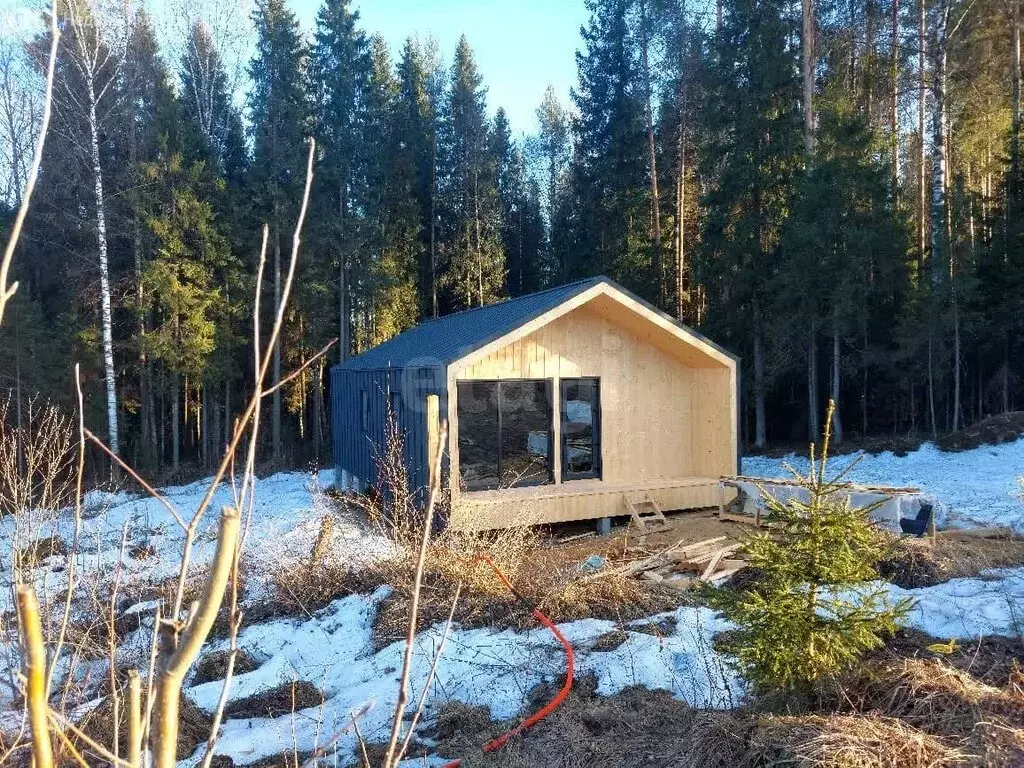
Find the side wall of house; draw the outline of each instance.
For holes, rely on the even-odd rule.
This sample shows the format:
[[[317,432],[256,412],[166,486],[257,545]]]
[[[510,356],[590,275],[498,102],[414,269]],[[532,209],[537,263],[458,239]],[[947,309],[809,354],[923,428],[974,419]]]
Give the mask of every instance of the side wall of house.
[[[385,449],[387,412],[390,404],[397,414],[399,431],[402,437],[410,487],[414,492],[427,485],[426,435],[427,431],[425,401],[427,394],[439,394],[442,410],[447,407],[443,369],[432,367],[374,370],[348,370],[336,367],[331,372],[332,426],[332,446],[335,467],[358,479],[362,486],[377,484],[377,459]],[[365,423],[362,410],[364,396],[367,404]]]
[[[551,378],[556,380],[554,412],[559,413],[557,379],[584,376],[600,377],[602,456],[602,480],[610,484],[696,476],[715,477],[736,472],[736,409],[735,370],[710,362],[717,367],[699,368],[689,367],[667,351],[641,339],[609,317],[583,306],[466,367],[452,367],[449,372],[449,388],[459,379]],[[458,463],[457,425],[450,442],[454,466]],[[452,425],[458,424],[454,396],[447,412]],[[556,476],[560,461],[556,440]]]

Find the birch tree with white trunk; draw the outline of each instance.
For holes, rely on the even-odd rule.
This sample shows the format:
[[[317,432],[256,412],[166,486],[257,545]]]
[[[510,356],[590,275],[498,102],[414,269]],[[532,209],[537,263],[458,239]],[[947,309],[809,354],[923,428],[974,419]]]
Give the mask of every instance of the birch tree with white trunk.
[[[92,214],[96,237],[96,254],[100,280],[101,345],[104,374],[109,447],[117,455],[120,451],[118,420],[118,399],[113,345],[111,284],[108,250],[107,213],[104,184],[104,172],[100,147],[103,124],[110,111],[110,106],[121,60],[119,49],[125,38],[115,30],[115,14],[95,0],[68,0],[64,8],[66,29],[63,48],[63,69],[65,73],[56,96],[65,127],[78,120],[84,120],[87,135],[77,142],[84,156],[91,175],[94,195]]]

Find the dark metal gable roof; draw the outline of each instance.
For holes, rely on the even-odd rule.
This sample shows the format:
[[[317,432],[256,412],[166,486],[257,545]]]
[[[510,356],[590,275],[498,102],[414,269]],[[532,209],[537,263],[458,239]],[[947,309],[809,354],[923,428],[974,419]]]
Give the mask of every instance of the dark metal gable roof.
[[[604,276],[597,276],[535,293],[480,307],[465,310],[424,322],[373,348],[336,366],[346,370],[370,370],[394,368],[446,366],[542,315],[595,285],[605,283],[657,313],[736,361],[737,357]]]
[[[596,277],[484,306],[465,310],[423,322],[389,340],[345,361],[340,367],[347,370],[440,366],[446,366],[478,348],[512,331],[598,283],[612,281],[602,277]]]

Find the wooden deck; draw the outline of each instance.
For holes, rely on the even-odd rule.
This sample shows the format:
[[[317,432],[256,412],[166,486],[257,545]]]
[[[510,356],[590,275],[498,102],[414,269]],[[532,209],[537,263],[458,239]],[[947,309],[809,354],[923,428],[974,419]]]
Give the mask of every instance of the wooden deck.
[[[639,481],[635,483],[611,482],[593,479],[569,481],[564,483],[486,491],[462,492],[454,499],[450,527],[460,530],[481,530],[512,526],[550,523],[602,518],[629,514],[624,497],[641,498],[648,493],[663,511],[717,507],[721,501],[719,477],[685,477]],[[728,489],[725,502],[735,496],[735,489]]]

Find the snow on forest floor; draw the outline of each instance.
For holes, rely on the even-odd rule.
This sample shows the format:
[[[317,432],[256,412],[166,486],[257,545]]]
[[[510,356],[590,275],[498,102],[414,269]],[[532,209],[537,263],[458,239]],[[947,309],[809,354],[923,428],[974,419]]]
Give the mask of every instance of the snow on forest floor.
[[[86,578],[93,574],[111,574],[118,564],[121,539],[126,527],[129,545],[123,564],[122,583],[158,583],[177,575],[185,533],[168,510],[157,499],[125,491],[91,491],[84,496],[79,568]],[[333,483],[334,470],[323,470],[316,474],[292,472],[274,474],[256,481],[252,518],[249,525],[245,549],[249,572],[256,577],[272,574],[274,569],[308,556],[324,514],[337,512],[335,506],[327,502],[319,491]],[[34,510],[28,513],[0,518],[0,562],[11,562],[13,549],[24,547],[27,543],[57,534],[70,548],[74,527],[71,511]],[[364,524],[353,516],[336,522],[333,533],[332,548],[350,562],[361,563],[390,551],[390,544],[382,537],[367,531]],[[220,507],[233,502],[231,485],[220,485],[198,529],[192,562],[197,570],[208,564],[215,550]],[[209,488],[210,478],[188,484],[163,488],[159,491],[188,523]],[[67,589],[63,558],[57,557],[36,570],[37,590],[42,594],[61,594]],[[9,588],[0,590],[0,612],[11,609]],[[9,569],[5,568],[0,581],[10,578]]]
[[[371,742],[385,740],[395,702],[404,643],[398,642],[372,653],[372,624],[376,603],[388,593],[384,587],[369,597],[353,596],[335,602],[312,619],[273,622],[244,630],[238,642],[261,664],[257,670],[235,677],[229,700],[237,700],[293,680],[306,680],[322,687],[326,704],[272,719],[252,718],[228,720],[216,750],[241,765],[286,751],[310,752],[350,724],[352,713],[365,712],[359,723],[364,736]],[[611,650],[592,649],[595,640],[616,628],[614,622],[592,619],[559,624],[576,651],[575,675],[595,675],[598,694],[608,696],[634,685],[666,690],[696,707],[721,708],[737,704],[745,688],[727,659],[713,649],[713,636],[730,625],[707,608],[681,607],[673,612],[630,623],[624,643]],[[429,697],[427,715],[449,701],[488,706],[492,720],[513,718],[528,706],[530,692],[537,684],[556,682],[564,673],[564,651],[546,629],[523,633],[478,629],[453,631],[443,653]],[[889,586],[891,598],[913,597],[917,603],[907,619],[907,625],[941,638],[973,639],[981,635],[1022,635],[1024,624],[1024,568],[988,572],[975,579],[959,579],[932,587],[910,590]],[[420,633],[415,646],[411,701],[418,700],[443,630],[440,625]],[[218,681],[187,688],[185,693],[205,711],[214,710],[223,685]],[[355,734],[345,732],[334,745],[341,765],[351,761],[356,745]],[[667,620],[675,628],[659,637],[639,630],[639,626]],[[180,765],[195,766],[203,755],[203,747]]]
[[[1007,526],[1024,533],[1024,502],[1020,497],[1022,490],[1019,479],[1024,473],[1024,439],[998,445],[985,445],[962,452],[943,452],[929,442],[902,457],[890,453],[836,456],[830,460],[828,475],[832,476],[853,461],[858,461],[846,479],[859,484],[901,487],[917,487],[940,502],[937,524],[950,527]],[[792,476],[784,465],[788,464],[799,472],[807,472],[808,456],[796,454],[781,458],[746,456],[742,462],[742,474],[755,477],[775,478]]]
[[[350,726],[352,712],[363,712],[359,728],[370,741],[383,739],[395,704],[403,644],[399,642],[374,651],[372,632],[378,604],[388,595],[387,586],[369,595],[355,595],[336,601],[312,617],[276,620],[244,627],[238,641],[259,666],[233,679],[228,699],[233,702],[294,680],[306,681],[323,690],[324,705],[275,718],[227,718],[217,749],[241,766],[294,748],[305,753],[335,737],[339,765],[354,761],[355,733],[338,733]],[[619,627],[606,620],[588,619],[559,625],[576,649],[576,674],[596,676],[599,694],[611,695],[633,684],[666,690],[698,707],[729,707],[743,696],[744,686],[726,659],[713,648],[713,636],[729,626],[714,612],[700,607],[683,607],[627,626],[623,644],[611,649],[594,641]],[[1024,530],[1024,505],[1016,496],[1016,475],[1024,471],[1024,441],[946,454],[928,445],[902,458],[887,454],[865,457],[850,476],[858,483],[916,485],[949,507],[949,523],[958,526],[1001,524]],[[511,718],[529,708],[530,693],[538,684],[556,682],[564,672],[564,651],[546,628],[523,632],[454,628],[430,690],[428,714],[450,700],[488,707],[493,718]],[[92,492],[87,499],[79,566],[85,577],[109,578],[117,564],[120,540],[126,524],[130,543],[153,546],[155,556],[129,546],[124,562],[124,583],[156,584],[176,575],[183,536],[173,518],[157,501],[132,494]],[[317,489],[330,483],[333,472],[316,475],[295,472],[274,474],[257,482],[253,518],[245,548],[249,566],[248,602],[258,602],[273,571],[308,556],[324,515],[334,509]],[[886,584],[892,598],[913,597],[916,602],[906,624],[939,638],[1024,635],[1024,568],[1007,568],[910,591]],[[15,546],[55,533],[70,545],[73,520],[68,510],[58,513],[39,512],[0,520],[0,559],[9,563]],[[336,522],[332,542],[335,553],[356,564],[386,555],[391,545],[357,518],[344,516]],[[422,631],[416,641],[411,700],[417,700],[440,639],[440,626]],[[217,510],[231,499],[230,487],[221,487],[203,523],[193,562],[200,569],[213,553]],[[37,588],[52,600],[66,589],[65,558],[53,557],[36,570]],[[207,488],[205,482],[163,489],[163,493],[187,520]],[[148,653],[152,616],[125,640],[118,659],[137,665]],[[785,476],[784,460],[803,470],[807,461],[794,456],[785,460],[747,457],[743,472],[759,476]],[[215,707],[223,685],[217,681],[186,688],[186,694],[207,712]],[[0,679],[9,679],[10,654],[0,654]],[[0,611],[10,609],[10,590],[5,583],[0,590]],[[182,765],[191,767],[201,759],[202,749],[192,756],[182,755]],[[0,711],[11,706],[10,692],[0,690]],[[656,622],[667,629],[657,636],[641,627]],[[141,603],[135,610],[146,616],[153,604]],[[224,648],[220,641],[209,644],[204,654]],[[840,469],[851,457],[837,457],[832,467]]]

